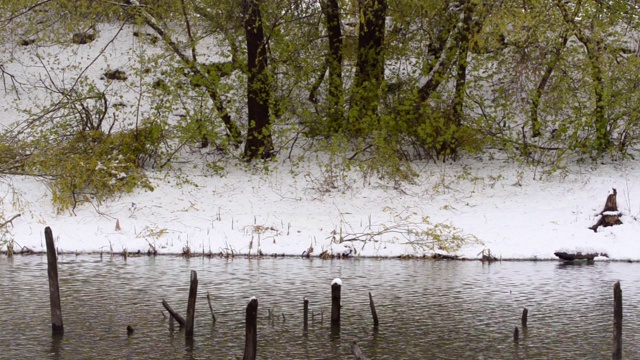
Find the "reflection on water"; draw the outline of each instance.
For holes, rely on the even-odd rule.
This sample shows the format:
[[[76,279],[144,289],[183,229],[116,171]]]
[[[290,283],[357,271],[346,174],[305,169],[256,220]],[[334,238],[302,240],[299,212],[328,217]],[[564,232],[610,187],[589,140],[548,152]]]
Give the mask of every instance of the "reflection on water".
[[[352,359],[349,343],[356,339],[366,357],[376,359],[597,359],[611,357],[613,283],[621,280],[624,303],[623,348],[625,358],[640,358],[640,320],[640,264],[608,263],[565,265],[554,262],[507,262],[497,263],[355,259],[344,260],[260,259],[217,259],[168,257],[107,258],[88,256],[63,256],[58,261],[65,333],[63,337],[51,338],[46,256],[0,257],[0,357],[4,359],[41,358],[63,359],[78,358],[120,359],[129,358],[242,359],[244,344],[244,310],[251,295],[259,298],[258,341],[258,359]],[[161,300],[165,299],[181,314],[186,315],[190,270],[198,271],[199,285],[194,339],[186,342],[183,330],[171,327],[162,311]],[[342,325],[339,333],[333,332],[330,325],[331,279],[342,278]],[[529,308],[529,328],[520,330],[520,341],[513,342],[513,328],[519,325],[523,307]],[[373,294],[380,323],[379,329],[373,329],[368,292]],[[309,329],[303,332],[303,297],[310,301]],[[208,291],[218,321],[213,326],[206,299]],[[127,336],[127,324],[136,329],[134,334]]]

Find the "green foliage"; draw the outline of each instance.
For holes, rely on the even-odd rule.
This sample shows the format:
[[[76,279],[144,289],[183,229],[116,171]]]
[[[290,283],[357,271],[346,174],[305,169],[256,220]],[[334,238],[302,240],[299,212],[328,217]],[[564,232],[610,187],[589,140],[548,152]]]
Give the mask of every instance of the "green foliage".
[[[40,148],[28,160],[27,167],[33,171],[42,174],[47,178],[53,201],[59,211],[71,209],[84,202],[97,203],[121,193],[131,192],[138,187],[154,190],[140,166],[156,156],[157,147],[162,138],[162,131],[157,125],[150,121],[142,124],[138,129],[106,134],[98,130],[81,131],[65,142]]]
[[[444,161],[451,158],[455,159],[458,153],[462,152],[471,153],[482,151],[484,149],[483,138],[471,124],[462,123],[458,125],[452,118],[451,108],[433,107],[422,107],[419,115],[415,117],[416,123],[410,127],[412,130],[412,134],[420,148],[426,156],[435,160]]]
[[[254,139],[273,135],[275,152],[292,154],[293,147],[304,147],[305,153],[327,153],[328,178],[356,168],[366,177],[376,176],[397,181],[412,181],[417,175],[410,164],[415,160],[447,161],[472,153],[498,149],[516,160],[551,172],[563,170],[569,161],[631,158],[640,141],[640,65],[634,38],[640,29],[635,4],[622,0],[603,2],[588,0],[570,5],[561,1],[491,2],[472,0],[463,3],[432,0],[402,0],[388,3],[381,49],[360,49],[359,35],[365,2],[339,2],[342,34],[341,64],[329,63],[328,28],[321,3],[282,0],[259,3],[268,51],[268,69],[261,93],[269,95],[269,125],[252,135]],[[140,111],[114,111],[117,91],[80,77],[65,84],[47,84],[51,103],[30,108],[28,119],[0,139],[0,171],[35,171],[50,178],[56,203],[65,209],[89,198],[101,199],[146,183],[141,168],[168,154],[166,161],[186,147],[214,147],[226,156],[239,156],[237,140],[252,140],[247,133],[255,124],[247,121],[247,52],[242,9],[234,0],[164,1],[142,1],[143,9],[158,27],[145,26],[158,41],[152,50],[140,47],[138,69],[127,69],[127,87],[137,80]],[[62,45],[69,43],[71,32],[99,30],[103,23],[142,25],[148,20],[126,3],[91,0],[43,2],[23,0],[2,3],[0,22],[6,25],[2,33]],[[68,74],[81,74],[86,69],[69,69]],[[371,65],[358,70],[358,61]],[[155,119],[139,125],[139,118]],[[65,180],[63,174],[75,171],[81,169]],[[55,56],[41,51],[37,56]],[[141,102],[149,100],[149,110]]]

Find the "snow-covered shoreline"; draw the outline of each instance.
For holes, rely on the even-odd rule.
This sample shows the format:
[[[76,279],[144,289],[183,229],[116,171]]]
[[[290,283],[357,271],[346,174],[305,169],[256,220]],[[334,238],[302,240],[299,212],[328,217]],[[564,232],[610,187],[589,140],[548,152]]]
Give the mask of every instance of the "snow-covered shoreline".
[[[273,255],[300,256],[311,249],[310,256],[318,256],[325,251],[330,255],[349,253],[353,257],[428,257],[433,254],[428,247],[410,243],[404,233],[430,227],[424,222],[449,224],[465,236],[474,235],[481,242],[468,244],[452,254],[465,259],[480,259],[483,251],[499,259],[528,260],[556,259],[554,251],[574,251],[606,253],[611,261],[640,261],[640,249],[636,235],[639,229],[640,189],[632,180],[640,173],[636,162],[600,166],[596,169],[576,168],[563,175],[555,175],[547,179],[533,180],[533,170],[502,161],[475,159],[466,163],[443,164],[423,163],[416,184],[402,184],[394,188],[374,179],[363,180],[360,174],[352,173],[341,179],[330,178],[311,163],[292,176],[287,164],[275,164],[269,173],[253,173],[245,168],[231,166],[221,175],[203,175],[195,170],[191,178],[197,185],[182,183],[176,176],[153,180],[155,191],[138,190],[102,204],[83,204],[72,212],[56,214],[46,187],[34,178],[16,178],[0,186],[4,195],[15,190],[14,205],[4,200],[5,214],[22,213],[12,222],[11,233],[16,243],[14,251],[19,252],[22,246],[34,252],[45,251],[43,227],[52,226],[58,250],[67,253],[147,253],[156,250],[158,254],[215,254],[225,256],[250,255]],[[614,186],[618,191],[618,205],[624,225],[600,228],[596,234],[588,228],[595,223],[607,196]],[[333,189],[324,188],[323,182],[334,181]]]

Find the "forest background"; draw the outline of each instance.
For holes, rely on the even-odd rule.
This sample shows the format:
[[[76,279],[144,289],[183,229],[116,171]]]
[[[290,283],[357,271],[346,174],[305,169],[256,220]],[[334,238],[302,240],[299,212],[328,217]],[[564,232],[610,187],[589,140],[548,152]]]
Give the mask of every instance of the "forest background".
[[[397,189],[418,180],[425,165],[481,158],[497,158],[533,169],[534,179],[565,175],[572,165],[588,166],[635,159],[639,142],[640,40],[637,3],[625,0],[525,1],[337,0],[302,1],[216,0],[110,1],[97,0],[1,1],[1,29],[0,72],[5,100],[0,138],[0,174],[8,185],[15,177],[36,179],[46,185],[56,212],[74,214],[78,206],[96,206],[121,194],[154,187],[149,175],[165,171],[177,174],[180,184],[198,185],[191,172],[179,175],[185,164],[207,174],[224,174],[231,167],[245,167],[246,177],[287,163],[293,175],[304,162],[314,162],[322,171],[322,179],[314,178],[315,185],[328,191],[343,190],[354,172],[364,184],[376,178]],[[106,63],[103,58],[124,38],[130,45],[128,57]],[[84,52],[83,47],[100,45],[96,52]]]

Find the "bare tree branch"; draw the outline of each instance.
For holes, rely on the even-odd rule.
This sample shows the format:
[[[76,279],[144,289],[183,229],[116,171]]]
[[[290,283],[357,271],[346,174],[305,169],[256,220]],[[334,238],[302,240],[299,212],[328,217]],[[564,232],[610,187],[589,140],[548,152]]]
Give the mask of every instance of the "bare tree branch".
[[[13,15],[2,22],[6,23],[5,27],[6,25],[7,27],[9,23],[19,17],[27,13],[28,13],[36,8],[52,1],[53,0],[45,0],[33,5],[32,5]]]
[[[134,14],[138,16],[162,38],[165,43],[193,73],[192,77],[196,75],[206,79],[208,77],[205,71],[201,71],[199,64],[195,58],[191,59],[181,50],[179,46],[157,23],[154,17],[142,8],[142,5],[136,0],[130,0],[131,5],[122,5],[126,8],[130,9]],[[205,87],[210,98],[213,102],[225,125],[229,136],[236,147],[242,142],[241,137],[241,131],[231,118],[225,107],[223,102],[215,86],[208,84]],[[189,39],[193,42],[193,37]]]
[[[11,223],[13,225],[12,221],[21,216],[21,214],[17,214],[13,216],[8,220],[6,221],[1,224],[0,223],[0,228],[2,228],[8,224]]]

